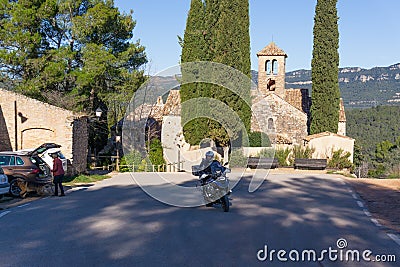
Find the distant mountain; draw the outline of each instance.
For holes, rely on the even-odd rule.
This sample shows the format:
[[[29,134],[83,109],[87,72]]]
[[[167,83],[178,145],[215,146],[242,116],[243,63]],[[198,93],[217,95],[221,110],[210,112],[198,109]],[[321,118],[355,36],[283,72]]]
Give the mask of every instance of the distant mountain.
[[[366,108],[381,105],[400,105],[400,63],[385,67],[377,67],[370,69],[364,69],[357,67],[340,68],[339,73],[339,84],[341,92],[341,95],[347,108]],[[307,88],[311,90],[312,85],[311,78],[311,70],[306,70],[302,69],[286,73],[286,88]],[[258,75],[257,71],[252,71],[253,81],[257,84]]]

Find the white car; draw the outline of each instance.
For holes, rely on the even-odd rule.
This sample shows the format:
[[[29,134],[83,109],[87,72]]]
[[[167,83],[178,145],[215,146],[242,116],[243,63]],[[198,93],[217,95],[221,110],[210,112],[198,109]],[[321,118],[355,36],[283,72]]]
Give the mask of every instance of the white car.
[[[10,186],[8,182],[8,178],[7,175],[5,175],[3,170],[1,166],[0,167],[0,197],[1,199],[2,195],[9,193]]]
[[[52,148],[47,150],[42,154],[40,156],[49,166],[52,171],[53,167],[53,159],[51,156],[51,154],[57,153],[58,156],[62,163],[63,168],[66,173],[67,171],[67,160],[60,150],[60,148]]]
[[[53,159],[51,156],[51,154],[57,153],[60,160],[61,160],[64,171],[67,172],[68,161],[62,153],[60,147],[62,146],[54,144],[54,146],[58,146],[59,147],[51,148],[47,149],[42,152],[38,150],[38,154],[43,160],[50,168],[51,171],[53,168]],[[38,149],[24,149],[22,150],[17,151],[20,152],[30,152]]]

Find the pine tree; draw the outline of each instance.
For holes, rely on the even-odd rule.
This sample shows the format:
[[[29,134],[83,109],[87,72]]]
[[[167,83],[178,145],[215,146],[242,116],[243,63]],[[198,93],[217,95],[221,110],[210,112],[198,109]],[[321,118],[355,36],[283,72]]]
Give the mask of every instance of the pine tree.
[[[318,0],[316,7],[314,21],[314,40],[312,66],[312,95],[311,118],[310,133],[313,134],[326,131],[336,133],[338,129],[339,113],[339,104],[340,94],[338,78],[339,66],[339,53],[338,55],[339,41],[338,20],[336,4],[338,0]]]
[[[13,85],[13,89],[25,94],[59,106],[62,101],[52,101],[51,97],[58,96],[52,100],[72,98],[69,104],[61,107],[81,111],[92,112],[97,108],[93,105],[95,101],[101,102],[108,106],[110,123],[113,124],[124,116],[122,100],[130,99],[133,93],[140,85],[144,81],[143,72],[140,67],[147,62],[144,47],[131,41],[136,22],[132,19],[132,13],[126,14],[121,14],[112,1],[92,0],[64,0],[60,1],[52,0],[27,0],[23,1],[1,1],[0,22],[0,80]],[[116,102],[121,112],[114,109]]]
[[[141,67],[147,61],[143,46],[136,42],[132,42],[134,28],[136,24],[132,17],[132,11],[128,14],[121,14],[112,0],[32,0],[16,1],[0,0],[0,78],[0,82],[8,85],[8,89],[18,91],[24,94],[64,108],[93,114],[97,107],[101,106],[103,110],[107,111],[107,122],[103,121],[95,123],[89,129],[89,144],[91,148],[96,147],[99,151],[104,145],[99,140],[107,142],[107,126],[115,125],[125,114],[126,104],[145,79]],[[99,132],[97,126],[101,126]]]

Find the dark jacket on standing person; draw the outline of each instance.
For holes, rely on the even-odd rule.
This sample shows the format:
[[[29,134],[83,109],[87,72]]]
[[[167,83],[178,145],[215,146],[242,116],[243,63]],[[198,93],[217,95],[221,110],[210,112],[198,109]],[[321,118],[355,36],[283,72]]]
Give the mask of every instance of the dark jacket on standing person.
[[[54,176],[64,175],[65,172],[64,171],[61,160],[57,157],[58,158],[54,158],[53,163],[53,169],[52,171]]]

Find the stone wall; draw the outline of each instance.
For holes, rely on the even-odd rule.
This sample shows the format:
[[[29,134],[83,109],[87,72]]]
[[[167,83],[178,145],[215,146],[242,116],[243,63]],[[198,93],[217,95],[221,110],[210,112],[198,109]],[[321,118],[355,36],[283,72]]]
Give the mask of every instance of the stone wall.
[[[262,99],[256,99],[252,108],[253,113],[252,120],[252,131],[260,131],[268,134],[272,143],[302,144],[304,137],[308,136],[307,123],[308,118],[307,114],[294,107],[278,96],[274,94],[270,94]]]
[[[87,171],[87,165],[88,143],[88,139],[89,135],[88,130],[88,121],[87,117],[79,117],[74,120],[73,127],[72,138],[73,142],[72,147],[72,165],[75,173],[81,173]]]
[[[270,93],[274,93],[282,97],[284,96],[285,84],[285,70],[286,60],[284,56],[259,56],[259,64],[258,68],[259,72],[258,77],[258,87],[261,92],[265,95]],[[278,63],[278,73],[276,74],[267,73],[265,69],[265,65],[268,60],[272,62],[275,59]],[[274,87],[274,91],[270,92],[267,88],[268,80],[274,80],[275,82]]]
[[[87,131],[87,117],[76,114],[74,112],[59,108],[16,93],[2,89],[0,89],[0,118],[1,136],[0,148],[2,151],[7,150],[17,150],[35,148],[44,143],[56,143],[62,146],[61,149],[66,158],[70,160],[76,172],[81,172],[86,170],[88,136]]]
[[[12,148],[10,138],[8,131],[7,125],[5,120],[3,110],[0,104],[0,151],[3,151],[12,150]]]

